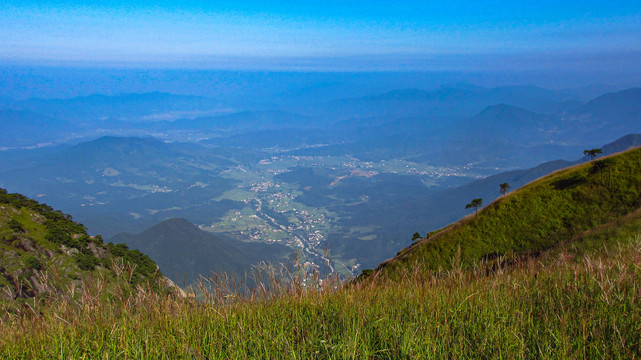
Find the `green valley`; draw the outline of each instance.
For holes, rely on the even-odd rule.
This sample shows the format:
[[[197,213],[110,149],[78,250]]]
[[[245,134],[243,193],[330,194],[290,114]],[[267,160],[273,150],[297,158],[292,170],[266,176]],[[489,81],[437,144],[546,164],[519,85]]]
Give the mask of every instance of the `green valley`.
[[[483,210],[426,237],[367,275],[346,283],[334,276],[320,280],[316,272],[269,270],[253,290],[235,291],[235,280],[219,275],[206,280],[200,300],[164,294],[140,287],[125,301],[113,302],[112,290],[96,287],[94,278],[83,279],[85,295],[74,302],[58,302],[56,298],[33,303],[26,312],[17,304],[2,302],[6,313],[0,324],[0,356],[7,358],[219,358],[469,358],[635,358],[641,355],[639,277],[641,273],[641,149],[634,150],[568,168],[540,179],[489,204]]]

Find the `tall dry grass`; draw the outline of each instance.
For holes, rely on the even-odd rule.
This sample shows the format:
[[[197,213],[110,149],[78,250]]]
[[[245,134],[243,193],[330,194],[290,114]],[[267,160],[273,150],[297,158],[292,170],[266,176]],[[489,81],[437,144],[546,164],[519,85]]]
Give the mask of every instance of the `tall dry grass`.
[[[412,358],[641,358],[641,238],[637,237],[627,243],[582,256],[561,252],[547,258],[501,258],[477,263],[471,269],[460,267],[453,258],[451,270],[424,273],[411,268],[397,278],[345,283],[336,278],[320,279],[317,274],[274,266],[262,266],[254,272],[255,288],[245,287],[246,280],[219,275],[203,280],[193,297],[155,291],[150,287],[108,287],[105,281],[97,277],[55,299],[33,299],[18,306],[3,302],[0,338],[1,357],[9,359],[56,358],[61,359],[135,359],[358,358],[387,359]],[[121,276],[126,277],[129,269],[122,269]]]

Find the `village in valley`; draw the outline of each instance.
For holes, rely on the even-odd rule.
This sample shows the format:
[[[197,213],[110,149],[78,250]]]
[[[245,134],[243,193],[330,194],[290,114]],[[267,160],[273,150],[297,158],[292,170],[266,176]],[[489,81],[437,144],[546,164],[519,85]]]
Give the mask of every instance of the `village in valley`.
[[[394,174],[418,177],[426,187],[438,186],[448,179],[455,178],[475,179],[484,177],[483,172],[471,166],[455,168],[434,167],[400,160],[383,161],[375,163],[360,160],[350,156],[293,156],[276,154],[267,159],[263,159],[253,166],[238,166],[222,171],[221,174],[240,182],[235,189],[226,192],[215,200],[227,199],[244,202],[244,207],[228,211],[222,218],[209,224],[199,224],[202,230],[234,236],[240,240],[283,244],[299,252],[305,260],[312,264],[328,263],[327,252],[324,242],[331,231],[342,231],[335,224],[341,216],[325,207],[313,207],[296,200],[304,192],[313,190],[311,186],[303,186],[279,180],[277,176],[301,167],[320,168],[334,175],[331,181],[324,186],[331,188],[341,186],[342,181],[354,177],[371,178],[379,174]],[[358,273],[360,264],[348,261],[343,263],[336,259],[331,259],[341,265],[332,268],[344,275],[352,275]],[[362,196],[359,201],[368,202],[368,196]],[[372,238],[376,235],[364,235],[363,239]]]

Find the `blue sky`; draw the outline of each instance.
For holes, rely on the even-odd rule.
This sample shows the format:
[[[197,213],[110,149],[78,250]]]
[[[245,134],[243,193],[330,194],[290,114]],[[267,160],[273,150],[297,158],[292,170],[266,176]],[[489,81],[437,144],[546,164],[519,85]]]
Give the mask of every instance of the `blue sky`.
[[[641,53],[641,1],[500,1],[488,0],[466,1],[451,0],[443,1],[336,1],[191,1],[185,2],[163,1],[61,1],[3,0],[0,13],[0,64],[44,64],[146,66],[185,68],[238,68],[350,70],[495,70],[515,68],[537,70],[548,67],[584,67],[596,70],[600,67],[638,67]]]

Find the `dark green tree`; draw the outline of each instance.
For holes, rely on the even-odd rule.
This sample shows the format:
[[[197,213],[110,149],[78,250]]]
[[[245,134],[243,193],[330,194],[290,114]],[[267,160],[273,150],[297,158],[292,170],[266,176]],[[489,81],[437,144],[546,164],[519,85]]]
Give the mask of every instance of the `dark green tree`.
[[[588,150],[587,149],[583,151],[584,156],[588,157],[591,159],[589,160],[594,160],[597,156],[598,154],[602,154],[602,150],[599,148],[596,148]]]
[[[422,236],[417,232],[415,232],[412,237],[412,241],[416,241],[422,238]]]
[[[10,229],[14,232],[22,233],[26,231],[24,229],[21,224],[21,223],[13,219],[12,219],[7,223]]]
[[[465,208],[467,209],[474,208],[475,210],[475,214],[478,213],[478,209],[482,206],[482,199],[480,198],[475,198],[477,199],[473,199],[469,204],[467,204]]]
[[[509,191],[511,187],[507,182],[500,184],[500,192],[501,194],[506,195]]]

